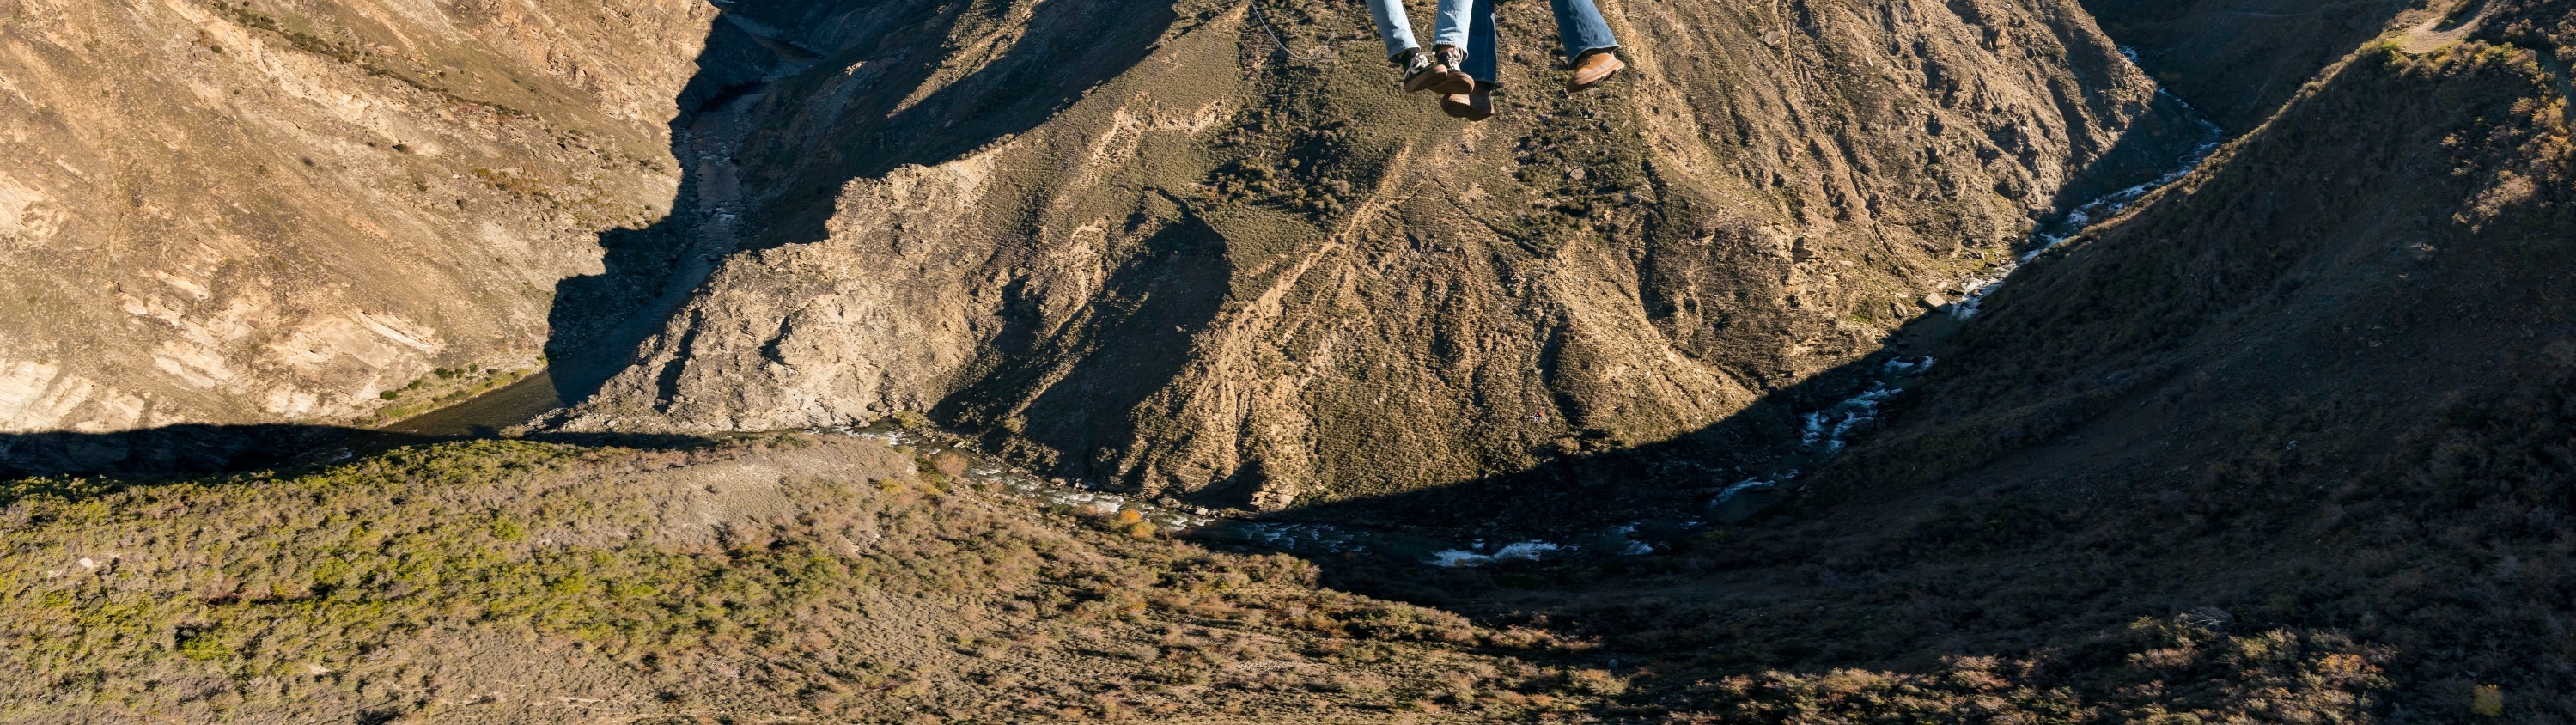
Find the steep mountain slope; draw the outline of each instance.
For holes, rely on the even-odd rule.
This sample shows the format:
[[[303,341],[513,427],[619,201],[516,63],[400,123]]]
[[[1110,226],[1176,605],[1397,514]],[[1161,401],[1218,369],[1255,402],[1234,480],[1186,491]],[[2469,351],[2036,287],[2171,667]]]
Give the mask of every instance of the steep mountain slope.
[[[1811,478],[1805,495],[1751,523],[1677,541],[1654,557],[1577,559],[1431,575],[1402,565],[1333,567],[1329,584],[1451,608],[1490,622],[1541,622],[1601,639],[1599,652],[1638,667],[1625,703],[1673,722],[2565,722],[2576,717],[2576,656],[2563,632],[2575,563],[2566,522],[2576,497],[2576,244],[2576,155],[2563,62],[2576,46],[2576,6],[2563,2],[2487,2],[2478,30],[2410,54],[2419,21],[2408,18],[2346,58],[2188,178],[2040,258],[1980,306],[1913,391],[1889,401],[1892,424]]]
[[[630,438],[644,449],[489,441],[208,479],[41,479],[0,482],[0,718],[31,721],[762,721],[2393,723],[2576,721],[2576,648],[2564,631],[2576,578],[2576,245],[2576,145],[2569,124],[2576,2],[2489,0],[2403,16],[2274,105],[2189,175],[2033,259],[1943,340],[1913,338],[1940,359],[1887,403],[1888,423],[1749,522],[1675,533],[1648,546],[1447,569],[1371,547],[1299,559],[1212,551],[1107,511],[1047,510],[1010,497],[967,460],[835,434]],[[1679,0],[1620,8],[1645,83],[1612,100],[1545,101],[1540,75],[1515,77],[1516,117],[1462,128],[1393,96],[1360,42],[1317,44],[1352,19],[1325,5],[1179,6],[1056,1],[1041,4],[779,3],[741,10],[681,99],[696,220],[655,224],[600,276],[611,309],[695,277],[669,253],[737,248],[631,369],[566,420],[579,427],[699,431],[841,422],[923,408],[1025,458],[1163,493],[1189,487],[1318,516],[1400,507],[1401,497],[1307,505],[1491,472],[1577,470],[1651,440],[1685,400],[1734,422],[1785,415],[1746,398],[1852,372],[1909,294],[2003,252],[2037,197],[2085,195],[2062,159],[1995,153],[1973,181],[2033,186],[1990,197],[1940,186],[1968,122],[2015,109],[2006,74],[1963,81],[1956,110],[1876,84],[1849,17],[1796,4],[1802,22],[1773,27]],[[2059,150],[2157,159],[2155,115],[2112,115]],[[1453,488],[1566,517],[1628,515],[1587,491],[1507,491],[1501,474]],[[1963,225],[1981,234],[1951,257],[1898,243]],[[1851,126],[1914,100],[1942,126]],[[1940,9],[2000,29],[2022,15],[1961,1]],[[1929,53],[1987,53],[2030,37],[1999,31]],[[1938,169],[1860,164],[1927,148]],[[1509,30],[1544,39],[1542,19],[1521,3]],[[2323,41],[2298,37],[2272,50],[2310,59]],[[1764,107],[1698,136],[1666,132]],[[2258,40],[2181,28],[2250,53]],[[1700,86],[1735,61],[1763,71]],[[1930,5],[1875,15],[1929,24]],[[1731,26],[1754,44],[1696,43]]]
[[[1961,333],[1950,362],[1927,383],[1916,424],[1895,431],[1849,460],[1850,479],[1871,485],[1939,477],[2080,426],[2108,426],[2102,455],[2141,441],[2201,442],[2216,451],[2239,450],[2249,425],[2279,433],[2292,423],[2252,405],[2335,412],[2327,433],[2302,437],[2295,458],[2355,463],[2377,461],[2387,442],[2440,417],[2443,408],[2547,385],[2556,378],[2571,328],[2558,279],[2572,272],[2564,242],[2568,156],[2562,75],[2547,57],[2565,44],[2563,18],[2516,22],[2498,8],[2491,31],[2412,57],[2392,38],[2365,48],[2243,141],[2222,151],[2203,171],[2132,213],[2060,248],[1985,303],[1985,313]],[[2124,455],[2172,456],[2132,449]]]
[[[2417,4],[2403,0],[2090,0],[2084,4],[2110,35],[2134,50],[2141,65],[2152,70],[2159,83],[2230,129],[2245,129],[2265,120],[2320,70],[2385,29],[2393,18]]]
[[[1365,36],[1367,17],[1329,3],[1054,3],[900,3],[815,7],[762,20],[805,48],[837,48],[805,74],[764,89],[740,157],[759,227],[627,369],[561,422],[573,428],[628,431],[732,431],[846,424],[918,410],[1061,473],[1262,508],[1415,489],[1673,437],[1743,410],[1766,392],[1860,356],[1920,302],[1996,256],[2055,200],[2179,154],[2192,130],[2072,3],[2052,1],[1726,6],[1697,2],[1609,4],[1638,70],[1608,92],[1566,99],[1551,88],[1546,17],[1536,6],[1505,9],[1506,114],[1480,126],[1453,121],[1398,93]]]
[[[382,2],[371,0],[148,0],[113,2],[14,0],[0,12],[0,210],[0,336],[0,431],[117,429],[183,422],[345,422],[537,367],[558,280],[599,271],[597,231],[649,223],[667,211],[677,178],[664,130],[716,11],[699,3],[665,0],[535,4],[474,0]]]
[[[2465,41],[2406,54],[2396,33],[2357,52],[2185,182],[2045,257],[1990,300],[1887,430],[1820,474],[1796,521],[1732,538],[1701,565],[1802,572],[1810,592],[1668,609],[1645,621],[1619,618],[1611,601],[1573,606],[1628,625],[1632,647],[1733,628],[1750,637],[1771,632],[1804,660],[1742,684],[1772,694],[1757,711],[1794,713],[1834,686],[1806,669],[1829,661],[1892,670],[1859,692],[1959,681],[1918,656],[1926,646],[2020,659],[2033,687],[2065,686],[2128,718],[2198,707],[2205,719],[2260,710],[2401,722],[2452,722],[2479,712],[2544,723],[2576,716],[2561,620],[2571,568],[2565,523],[2576,474],[2569,401],[2576,400],[2575,246],[2576,163],[2563,64],[2576,40],[2576,9],[2563,2],[2495,2]],[[2138,637],[2171,638],[2169,654],[2118,665],[2099,648]],[[1840,629],[1762,623],[1765,612],[1806,611],[1828,599]],[[2238,685],[2166,689],[2153,703],[2122,700],[2148,679],[2171,685],[2208,677]],[[1829,712],[1883,712],[1859,695],[1826,700]],[[1946,685],[1932,703],[1973,701],[1978,688]],[[2298,692],[2321,683],[2348,689],[2343,695]],[[2293,678],[2277,667],[2323,667]]]

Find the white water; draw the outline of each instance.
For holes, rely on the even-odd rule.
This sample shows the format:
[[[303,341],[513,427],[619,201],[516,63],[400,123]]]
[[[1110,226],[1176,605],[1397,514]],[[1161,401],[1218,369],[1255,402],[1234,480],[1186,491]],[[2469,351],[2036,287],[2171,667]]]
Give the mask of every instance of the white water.
[[[2115,216],[2137,201],[2162,188],[2186,177],[2223,144],[2224,130],[2194,112],[2193,119],[2206,134],[2203,142],[2184,154],[2171,171],[2154,179],[2103,195],[2076,207],[2050,228],[2063,233],[2035,232],[2032,239],[2040,243],[2035,248],[1962,282],[1963,299],[1951,306],[1952,314],[1961,319],[1971,318],[1980,311],[1982,302],[2021,268],[2045,252],[2060,246],[2097,221]],[[2156,93],[2189,111],[2188,104],[2160,89]],[[2135,56],[2124,49],[2124,55]]]
[[[1805,423],[1802,433],[1802,447],[1829,455],[1840,452],[1848,446],[1850,436],[1855,430],[1878,419],[1880,415],[1880,404],[1904,389],[1892,386],[1885,380],[1874,380],[1868,389],[1826,409],[1811,412],[1803,416]],[[1906,369],[1913,371],[1928,369],[1930,365],[1928,357],[1924,363],[1904,365]],[[1901,361],[1891,361],[1889,368],[1897,368]]]
[[[2032,234],[2036,247],[1960,283],[1964,298],[1950,306],[1950,313],[1963,320],[1977,315],[1983,302],[2015,273],[2047,251],[2062,245],[2096,222],[2113,217],[2148,195],[2186,177],[2222,145],[2225,131],[2193,111],[2192,119],[2205,133],[2203,141],[2177,159],[2173,169],[2154,179],[2105,194],[2067,211],[2058,222]],[[1903,390],[1901,383],[1930,369],[1938,360],[1927,357],[1916,359],[1897,358],[1886,363],[1864,391],[1831,406],[1802,415],[1801,454],[1792,460],[1808,458],[1825,459],[1846,450],[1851,435],[1879,419],[1881,403]],[[1757,475],[1723,489],[1709,504],[1714,509],[1746,494],[1776,492],[1803,473],[1790,468],[1766,477]],[[2188,104],[2160,89],[2156,92],[2189,112]],[[2122,55],[2135,63],[2135,51],[2122,46]]]
[[[1249,541],[1284,550],[1299,550],[1323,553],[1360,553],[1368,551],[1365,535],[1328,524],[1273,522],[1248,523],[1243,528]]]
[[[1554,543],[1533,540],[1508,544],[1489,554],[1465,549],[1448,550],[1435,553],[1430,563],[1445,567],[1470,567],[1504,561],[1535,561],[1547,554],[1565,548]],[[1481,541],[1470,546],[1479,549],[1484,548]]]

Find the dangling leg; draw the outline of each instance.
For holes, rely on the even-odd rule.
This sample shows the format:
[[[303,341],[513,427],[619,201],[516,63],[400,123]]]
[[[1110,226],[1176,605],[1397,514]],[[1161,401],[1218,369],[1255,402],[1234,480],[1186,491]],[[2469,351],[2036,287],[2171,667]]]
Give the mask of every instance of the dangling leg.
[[[1474,121],[1485,120],[1495,113],[1490,93],[1497,86],[1498,58],[1498,45],[1493,13],[1493,0],[1462,0],[1469,5],[1464,70],[1475,82],[1470,93],[1449,95],[1443,99],[1442,108],[1449,115]]]
[[[1587,90],[1595,87],[1626,65],[1616,57],[1617,41],[1592,0],[1551,0],[1565,50],[1565,56],[1573,72],[1566,85],[1568,92]]]
[[[1399,62],[1409,53],[1419,50],[1401,0],[1366,0],[1367,6],[1378,29],[1390,60]]]
[[[1468,50],[1473,0],[1439,0],[1433,50],[1448,77],[1436,90],[1443,95],[1459,95],[1472,93],[1475,81],[1465,69]]]
[[[1415,40],[1401,0],[1366,0],[1371,14],[1377,25],[1391,62],[1397,65],[1404,75],[1404,91],[1411,92],[1446,88],[1456,85],[1462,77],[1443,65],[1439,57],[1423,51]]]

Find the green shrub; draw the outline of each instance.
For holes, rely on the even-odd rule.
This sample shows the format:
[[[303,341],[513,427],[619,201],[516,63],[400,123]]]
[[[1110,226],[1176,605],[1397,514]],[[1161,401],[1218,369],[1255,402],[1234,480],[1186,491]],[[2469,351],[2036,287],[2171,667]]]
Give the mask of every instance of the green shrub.
[[[177,640],[177,650],[180,655],[188,659],[198,661],[213,661],[229,659],[236,654],[218,630],[204,630],[181,635]]]
[[[2504,701],[2500,688],[2494,685],[2479,685],[2472,689],[2469,708],[2472,714],[2481,717],[2502,717],[2504,709]]]

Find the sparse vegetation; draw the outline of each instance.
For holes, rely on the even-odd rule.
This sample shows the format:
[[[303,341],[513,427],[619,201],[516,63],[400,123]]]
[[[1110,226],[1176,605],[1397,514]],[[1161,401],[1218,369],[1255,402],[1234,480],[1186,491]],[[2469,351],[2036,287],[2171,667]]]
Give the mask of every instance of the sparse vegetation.
[[[19,482],[0,541],[0,718],[68,708],[108,718],[163,711],[204,719],[274,719],[292,712],[477,713],[475,702],[577,697],[599,702],[593,711],[676,715],[715,701],[741,712],[844,719],[910,710],[955,720],[1320,711],[1408,707],[1418,700],[1463,717],[1501,717],[1578,705],[1582,696],[1535,701],[1519,692],[1547,678],[1486,650],[1544,653],[1547,640],[1510,639],[1448,614],[1315,588],[1315,566],[1288,557],[1228,555],[1125,531],[1141,519],[1107,515],[1097,534],[991,494],[934,487],[900,472],[907,454],[868,442],[785,436],[695,450],[651,451],[494,441],[411,449],[326,468],[125,486],[73,480]],[[533,684],[510,673],[542,666]]]
[[[1451,520],[1475,537],[1615,516],[1724,491],[1752,453],[1789,444],[1796,395],[1833,397],[1883,331],[1917,312],[1925,283],[1998,257],[2041,201],[2109,146],[2151,142],[2120,93],[2146,94],[2069,6],[1953,2],[1943,27],[1901,14],[1682,2],[1633,5],[1639,67],[1607,93],[1524,92],[1547,53],[1537,5],[1509,5],[1510,111],[1480,127],[1438,119],[1390,92],[1357,19],[1317,0],[1263,0],[1253,7],[1039,3],[1047,28],[1005,7],[917,5],[932,31],[760,89],[777,108],[824,97],[846,112],[801,138],[802,115],[758,119],[755,143],[705,145],[811,218],[754,218],[709,299],[705,339],[747,340],[744,366],[678,349],[654,404],[695,374],[726,398],[748,382],[832,367],[947,381],[841,411],[924,405],[1024,461],[1143,488],[1124,505],[1039,507],[1005,494],[968,457],[830,435],[773,434],[635,448],[485,439],[214,477],[56,477],[0,482],[0,720],[895,722],[2411,723],[2576,719],[2576,648],[2563,626],[2576,580],[2576,301],[2567,282],[2576,173],[2562,61],[2576,26],[2564,0],[2497,0],[2470,41],[2411,53],[2400,43],[2371,43],[2180,185],[2044,255],[1943,350],[1921,388],[1888,400],[1890,428],[1742,525],[1690,528],[1634,557],[1599,551],[1449,570],[1367,547],[1308,557],[1211,549],[1160,525],[1138,504],[1296,506],[1383,521]],[[583,161],[519,167],[450,141],[421,152],[371,136],[341,146],[402,154],[374,184],[468,206],[628,223],[632,208],[584,198],[593,168],[658,168],[603,139],[494,107],[515,141]],[[390,419],[510,383],[520,370],[368,364]],[[396,52],[287,13],[216,1],[231,22],[337,63],[391,76]],[[809,337],[853,320],[895,331],[971,331],[920,363]],[[196,322],[201,280],[172,278],[111,288],[124,314]],[[702,229],[658,224],[601,240],[615,266],[670,265]],[[1174,22],[1141,61],[1086,54],[1060,27],[1128,29],[1131,20]],[[624,267],[596,289],[527,295],[569,309],[658,295],[666,278]],[[249,167],[267,183],[368,170],[318,143]],[[259,286],[311,271],[313,258],[267,253],[228,264]],[[669,208],[778,211],[760,198],[703,205],[694,176]],[[836,378],[789,405],[837,406],[860,394]],[[190,64],[253,56],[198,33]],[[1440,485],[1468,493],[1316,506]],[[449,3],[473,24],[498,19],[495,3]],[[569,340],[615,321],[548,319]],[[901,410],[892,422],[927,433],[931,412]]]

